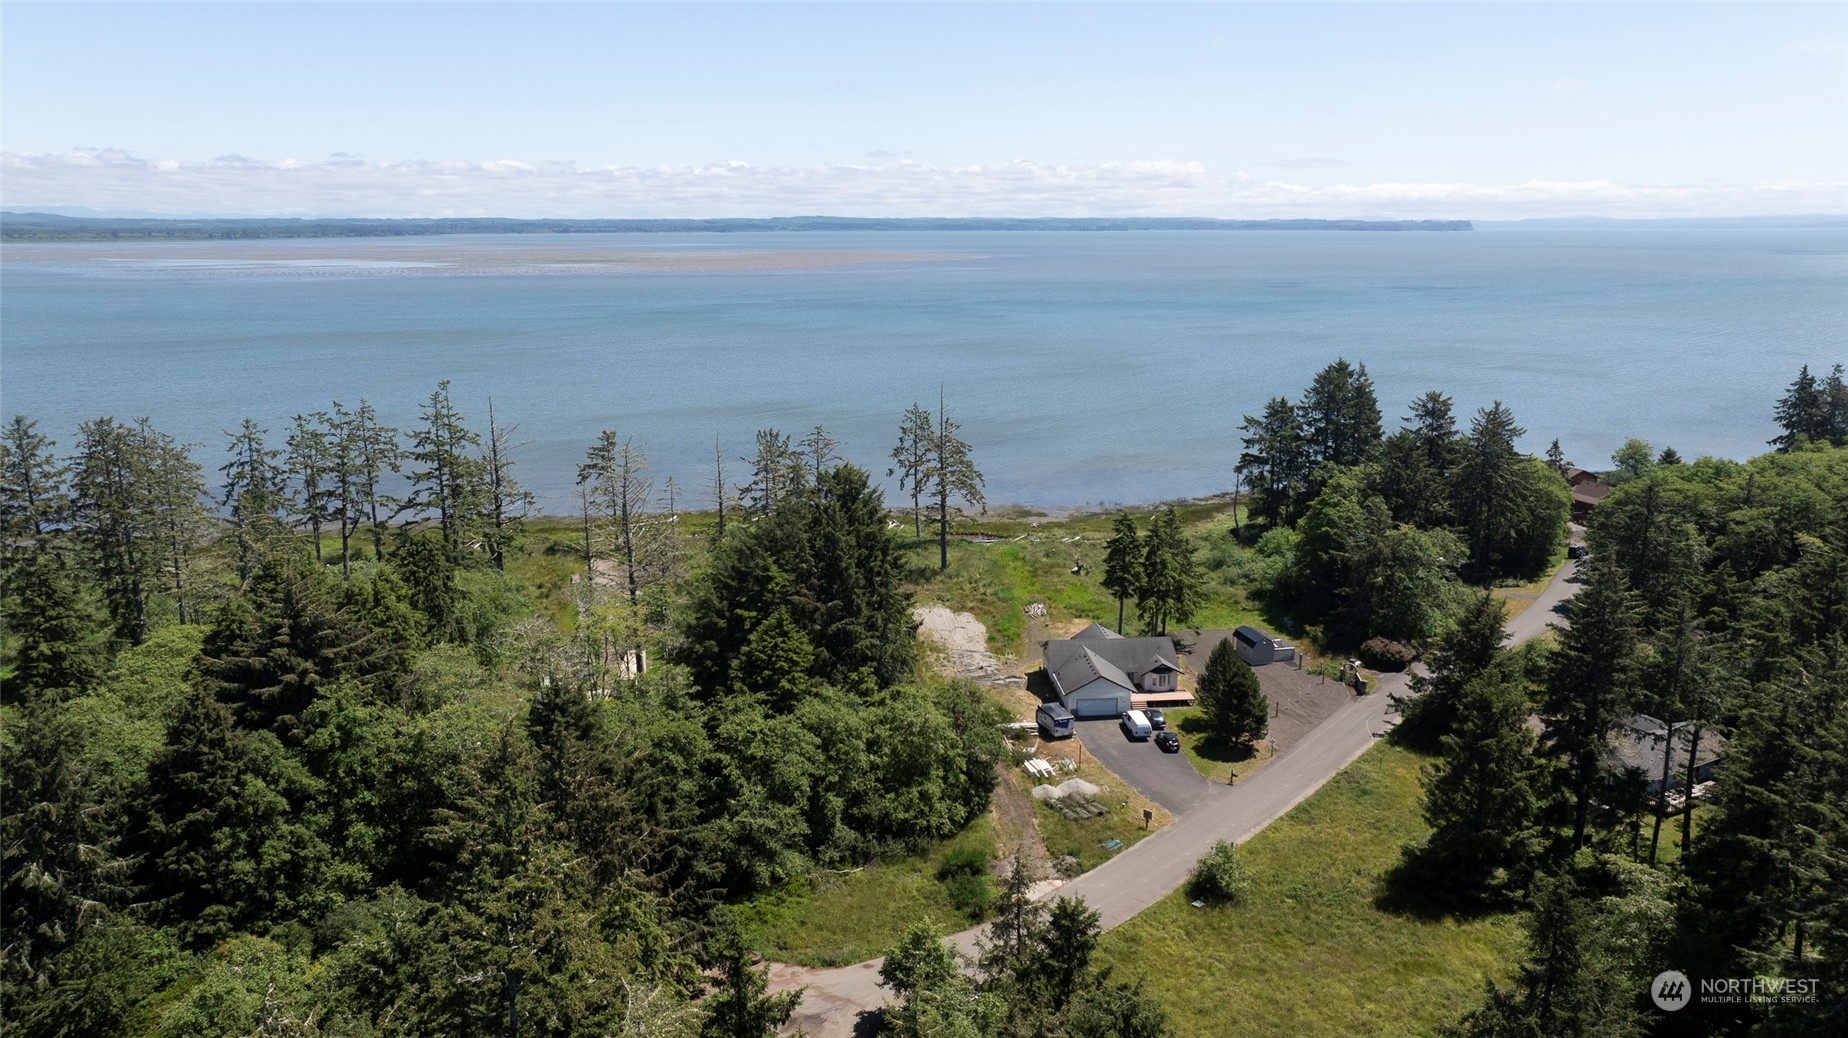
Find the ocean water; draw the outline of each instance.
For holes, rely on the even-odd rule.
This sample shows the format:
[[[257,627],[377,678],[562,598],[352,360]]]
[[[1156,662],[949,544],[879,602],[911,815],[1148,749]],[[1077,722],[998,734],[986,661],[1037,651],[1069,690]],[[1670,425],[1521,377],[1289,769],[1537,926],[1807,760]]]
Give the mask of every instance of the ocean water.
[[[143,416],[190,443],[209,472],[222,463],[225,432],[250,415],[282,437],[289,415],[368,398],[392,425],[409,426],[439,378],[479,427],[491,398],[498,420],[517,424],[517,472],[550,512],[569,512],[576,465],[598,431],[609,427],[642,443],[658,481],[675,478],[682,507],[707,507],[715,443],[738,483],[756,429],[828,427],[849,459],[883,476],[904,407],[944,396],[972,445],[992,503],[1067,506],[1163,500],[1229,489],[1242,419],[1274,395],[1298,396],[1316,369],[1339,356],[1367,364],[1391,429],[1414,397],[1433,387],[1453,395],[1462,418],[1498,398],[1512,407],[1535,453],[1556,436],[1576,463],[1597,468],[1630,436],[1685,455],[1752,456],[1775,434],[1770,410],[1800,366],[1848,361],[1848,230],[1627,228],[1589,230],[1489,228],[1466,233],[1296,232],[936,232],[458,237],[237,242],[11,245],[0,250],[0,407],[33,417],[68,450],[80,420]]]

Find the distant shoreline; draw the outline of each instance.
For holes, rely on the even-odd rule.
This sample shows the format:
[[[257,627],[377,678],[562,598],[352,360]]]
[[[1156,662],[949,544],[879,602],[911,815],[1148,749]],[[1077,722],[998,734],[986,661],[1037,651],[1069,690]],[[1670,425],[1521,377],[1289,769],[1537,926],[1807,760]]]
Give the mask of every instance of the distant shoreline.
[[[486,218],[398,219],[179,219],[76,217],[44,213],[0,212],[0,241],[147,241],[381,237],[475,234],[520,235],[607,233],[728,233],[842,231],[1060,231],[1083,232],[1136,231],[1399,231],[1454,232],[1473,230],[1470,220],[1333,220],[1311,219],[1227,220],[1201,218],[910,218],[784,217],[757,219],[512,219]]]

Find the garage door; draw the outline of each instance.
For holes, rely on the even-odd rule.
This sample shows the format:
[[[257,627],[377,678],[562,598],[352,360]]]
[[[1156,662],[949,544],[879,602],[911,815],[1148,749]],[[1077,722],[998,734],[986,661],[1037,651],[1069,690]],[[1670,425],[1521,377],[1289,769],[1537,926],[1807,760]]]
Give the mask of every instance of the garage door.
[[[1076,717],[1083,719],[1117,717],[1129,708],[1127,695],[1113,694],[1074,697],[1068,707]]]

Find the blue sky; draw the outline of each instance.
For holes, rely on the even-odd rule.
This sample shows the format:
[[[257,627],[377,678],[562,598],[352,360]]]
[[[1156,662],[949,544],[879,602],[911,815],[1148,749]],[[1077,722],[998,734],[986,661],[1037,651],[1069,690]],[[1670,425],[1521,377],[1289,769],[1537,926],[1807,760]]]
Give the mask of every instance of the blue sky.
[[[1848,212],[1848,5],[895,5],[5,4],[0,11],[0,205],[146,212],[311,215],[699,216],[834,213],[846,215],[1659,216]]]

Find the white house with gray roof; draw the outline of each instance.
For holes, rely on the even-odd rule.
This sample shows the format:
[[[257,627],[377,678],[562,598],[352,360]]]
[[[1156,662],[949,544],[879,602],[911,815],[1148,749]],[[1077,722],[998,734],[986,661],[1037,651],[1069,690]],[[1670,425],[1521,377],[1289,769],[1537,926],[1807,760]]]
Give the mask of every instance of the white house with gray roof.
[[[1045,643],[1045,670],[1061,703],[1078,718],[1116,717],[1129,710],[1160,703],[1189,703],[1193,695],[1180,690],[1178,654],[1169,637],[1126,638],[1095,622],[1070,639]]]

